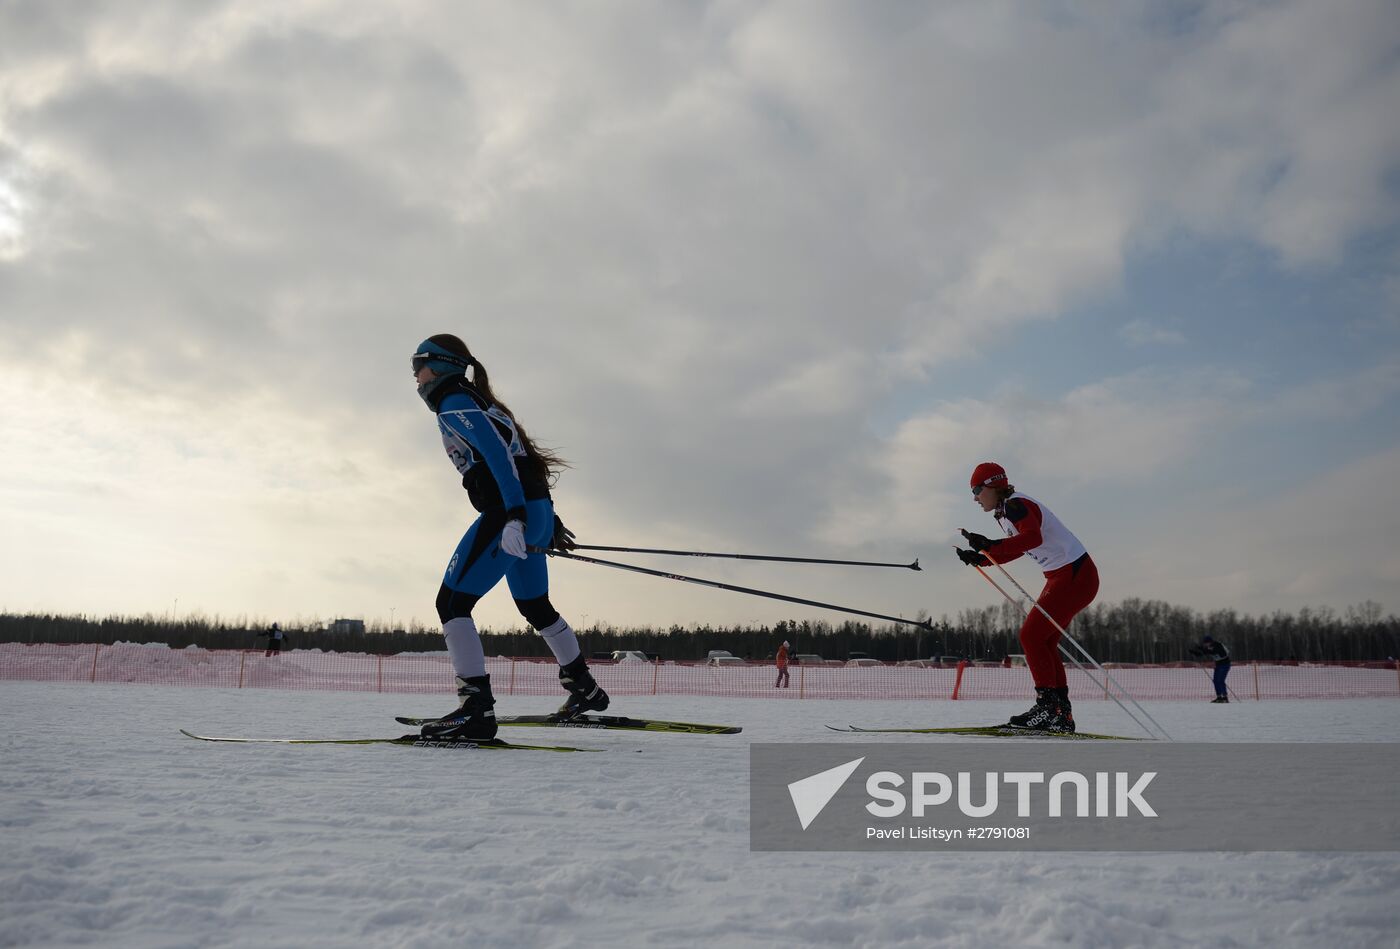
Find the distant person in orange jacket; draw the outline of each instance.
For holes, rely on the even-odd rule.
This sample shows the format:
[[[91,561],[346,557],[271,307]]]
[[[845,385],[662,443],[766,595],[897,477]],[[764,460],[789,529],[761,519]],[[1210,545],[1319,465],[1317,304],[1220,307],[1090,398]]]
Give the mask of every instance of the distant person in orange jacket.
[[[785,640],[780,646],[776,655],[776,663],[778,671],[777,679],[774,688],[788,688],[790,680],[788,669],[788,657],[789,643]]]

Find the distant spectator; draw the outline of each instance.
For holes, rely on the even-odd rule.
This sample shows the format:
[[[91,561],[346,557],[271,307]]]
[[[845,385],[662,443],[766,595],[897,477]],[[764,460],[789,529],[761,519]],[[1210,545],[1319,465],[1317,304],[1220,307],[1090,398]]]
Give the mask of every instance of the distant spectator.
[[[263,635],[267,636],[268,642],[264,657],[270,657],[280,652],[283,644],[284,634],[278,623],[274,622]]]
[[[1216,696],[1211,704],[1227,704],[1229,700],[1226,679],[1231,667],[1231,661],[1228,649],[1221,643],[1214,640],[1209,634],[1203,636],[1200,645],[1188,650],[1192,655],[1214,662],[1213,682]]]
[[[788,670],[788,659],[789,643],[785,640],[780,646],[776,655],[776,662],[778,673],[774,688],[789,688],[790,678]]]

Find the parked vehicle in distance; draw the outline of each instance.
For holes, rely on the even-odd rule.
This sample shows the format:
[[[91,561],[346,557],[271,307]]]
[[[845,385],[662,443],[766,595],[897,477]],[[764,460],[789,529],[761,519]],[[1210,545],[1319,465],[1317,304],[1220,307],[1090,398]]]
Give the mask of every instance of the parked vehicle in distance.
[[[711,655],[707,660],[707,665],[714,666],[745,665],[747,664],[744,659],[730,655]]]
[[[820,665],[824,661],[820,655],[814,654],[797,654],[792,657],[794,662],[801,664],[814,665]]]
[[[648,656],[644,652],[637,650],[616,650],[611,653],[611,658],[617,662],[647,662],[651,661]]]
[[[716,649],[714,650],[709,650],[707,654],[707,660],[717,658],[728,657],[732,658],[732,654],[729,650]]]
[[[855,658],[849,659],[846,663],[847,666],[878,666],[883,665],[882,661],[868,657]]]

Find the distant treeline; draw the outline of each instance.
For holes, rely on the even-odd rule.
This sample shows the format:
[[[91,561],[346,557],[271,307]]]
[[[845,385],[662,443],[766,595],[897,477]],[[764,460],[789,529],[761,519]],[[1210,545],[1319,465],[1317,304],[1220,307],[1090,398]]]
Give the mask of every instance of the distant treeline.
[[[1236,658],[1244,660],[1382,660],[1400,655],[1400,617],[1381,615],[1381,605],[1370,600],[1341,612],[1325,607],[1250,617],[1229,609],[1203,613],[1159,601],[1129,599],[1115,605],[1097,604],[1077,617],[1069,631],[1100,661],[1161,663],[1189,659],[1188,649],[1208,633],[1225,643]],[[813,653],[828,659],[845,659],[858,652],[886,662],[947,655],[992,661],[1022,651],[1016,636],[1022,617],[1015,607],[1007,605],[960,611],[954,620],[944,614],[931,631],[904,626],[794,619],[769,625],[640,627],[595,626],[579,631],[586,654],[631,649],[673,660],[703,659],[714,648],[755,660],[771,658],[780,642],[787,640],[793,653]],[[270,620],[144,617],[94,617],[38,614],[0,614],[0,642],[93,643],[164,643],[174,648],[245,649],[262,647]],[[444,650],[444,642],[438,629],[390,629],[372,624],[360,631],[357,624],[284,624],[285,648],[382,654]],[[547,646],[530,630],[483,631],[487,655],[547,656]]]

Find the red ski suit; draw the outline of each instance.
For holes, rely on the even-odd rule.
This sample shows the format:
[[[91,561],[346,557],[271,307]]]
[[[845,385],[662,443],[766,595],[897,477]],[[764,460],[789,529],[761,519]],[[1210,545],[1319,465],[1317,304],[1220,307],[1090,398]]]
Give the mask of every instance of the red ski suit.
[[[1008,536],[984,552],[994,563],[1006,563],[1027,554],[1043,567],[1046,583],[1036,603],[1065,630],[1073,618],[1093,601],[1099,589],[1099,578],[1096,566],[1077,538],[1047,509],[1030,497],[1016,492],[994,512],[998,522]],[[1053,688],[1067,686],[1065,667],[1058,650],[1061,633],[1041,610],[1033,608],[1022,625],[1019,636],[1035,686]]]

